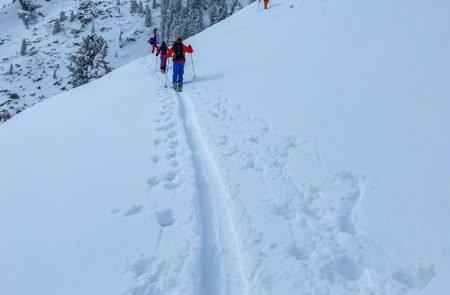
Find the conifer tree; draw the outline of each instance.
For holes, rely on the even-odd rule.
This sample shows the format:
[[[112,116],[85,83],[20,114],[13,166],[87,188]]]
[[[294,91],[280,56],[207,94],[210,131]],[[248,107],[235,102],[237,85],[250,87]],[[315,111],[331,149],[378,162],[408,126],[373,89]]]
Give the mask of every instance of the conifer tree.
[[[180,37],[186,37],[188,32],[188,18],[189,8],[185,7],[181,7],[180,11],[173,23],[172,28],[173,37],[175,38]]]
[[[33,7],[33,6],[30,0],[19,0],[19,4],[21,5],[22,10],[26,11],[30,11],[30,12],[34,10]]]
[[[75,20],[75,16],[73,11],[70,12],[70,17],[69,21],[72,22]]]
[[[233,1],[230,8],[230,15],[235,13],[243,8],[242,5],[239,0],[233,0]]]
[[[12,75],[13,73],[13,65],[11,62],[10,66],[10,70],[9,68],[8,74]]]
[[[152,3],[152,9],[156,9],[157,8],[157,4],[156,0],[153,0]]]
[[[21,55],[25,55],[27,50],[27,46],[25,38],[23,40],[22,38],[21,49]]]
[[[61,32],[62,29],[59,18],[58,18],[56,19],[55,19],[53,27],[53,34],[57,34],[57,33]]]
[[[130,6],[130,11],[132,14],[137,12],[138,10],[138,5],[136,1],[137,0],[132,0]]]
[[[226,2],[225,0],[212,0],[210,11],[209,10],[210,25],[212,25],[224,19],[228,16],[228,12]]]
[[[168,10],[169,4],[169,0],[162,0],[161,11],[161,19],[160,26],[161,36],[163,40],[168,40],[166,34],[167,36],[167,27],[169,14]]]
[[[191,7],[188,18],[189,18],[187,26],[187,35],[190,36],[194,35],[200,32],[204,29],[203,18],[203,6],[201,0],[193,0],[189,3],[187,4]]]
[[[119,36],[119,41],[118,39],[119,43],[119,48],[122,48],[123,47],[123,43],[122,36],[123,32],[121,29]]]
[[[146,4],[144,15],[145,13],[145,19],[144,23],[145,27],[151,27],[152,23],[152,19],[151,10],[149,6],[147,5]]]
[[[213,24],[217,23],[217,7],[214,2],[209,10],[209,15],[210,25],[214,25]]]
[[[138,13],[141,14],[145,13],[144,12],[143,5],[142,1],[139,1],[138,9]]]
[[[65,13],[66,12],[62,11],[61,10],[59,18],[60,22],[64,22],[67,18]]]
[[[75,54],[70,57],[72,65],[68,67],[71,73],[71,79],[70,83],[75,87],[79,86],[99,78],[112,71],[109,64],[106,60],[106,58],[108,51],[108,46],[105,39],[95,34],[91,34],[83,38],[83,42],[82,45]]]
[[[219,22],[225,19],[228,15],[228,11],[227,7],[226,2],[225,0],[217,0],[217,9],[216,22]]]
[[[168,19],[166,30],[166,37],[169,42],[176,37],[180,36],[176,36],[174,30],[180,26],[182,21],[180,17],[181,13],[182,3],[181,5],[181,0],[173,0],[170,2],[170,6],[168,10],[169,14]]]

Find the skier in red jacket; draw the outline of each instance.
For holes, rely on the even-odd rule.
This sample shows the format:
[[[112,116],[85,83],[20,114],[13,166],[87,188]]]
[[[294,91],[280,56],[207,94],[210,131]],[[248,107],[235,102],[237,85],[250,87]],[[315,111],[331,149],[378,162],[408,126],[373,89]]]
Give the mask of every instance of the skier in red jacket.
[[[167,56],[170,58],[173,56],[173,75],[172,79],[174,90],[181,92],[182,88],[184,69],[184,65],[186,60],[185,55],[187,53],[193,53],[193,49],[191,45],[185,46],[182,42],[182,37],[177,38],[175,42],[168,52]]]

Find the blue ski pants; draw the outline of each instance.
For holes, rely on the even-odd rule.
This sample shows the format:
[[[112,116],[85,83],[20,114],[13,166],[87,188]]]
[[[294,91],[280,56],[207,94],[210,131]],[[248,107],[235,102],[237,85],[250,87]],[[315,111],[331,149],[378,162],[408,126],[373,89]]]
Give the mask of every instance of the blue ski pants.
[[[182,83],[183,81],[184,67],[184,63],[175,61],[173,63],[173,76],[172,83]]]

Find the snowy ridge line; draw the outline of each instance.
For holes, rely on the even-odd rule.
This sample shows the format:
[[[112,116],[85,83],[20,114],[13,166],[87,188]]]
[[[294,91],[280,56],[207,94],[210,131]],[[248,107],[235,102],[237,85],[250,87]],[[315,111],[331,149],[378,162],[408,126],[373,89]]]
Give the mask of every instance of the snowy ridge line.
[[[200,259],[208,264],[217,259],[221,272],[216,280],[225,280],[219,288],[216,293],[211,293],[208,289],[207,284],[202,286],[201,294],[248,294],[248,287],[249,283],[244,271],[244,267],[241,256],[242,250],[240,246],[241,244],[234,221],[230,204],[231,198],[214,156],[206,143],[201,126],[193,108],[189,95],[177,93],[180,103],[180,113],[186,132],[188,143],[192,150],[197,174],[197,182],[199,194],[200,223],[203,228],[210,228],[210,222],[215,221],[217,224],[219,236],[215,236],[213,232],[206,232],[206,235],[202,236],[202,240],[208,242],[203,245],[215,247],[206,250],[212,250],[215,252],[205,255],[205,248]],[[209,273],[204,272],[210,268],[202,263],[202,278],[209,280]],[[210,214],[201,210],[209,207],[212,216],[206,216]],[[207,258],[210,254],[219,255],[212,260]],[[215,245],[208,244],[213,241]],[[238,276],[232,276],[233,272]],[[220,252],[215,249],[220,249]]]

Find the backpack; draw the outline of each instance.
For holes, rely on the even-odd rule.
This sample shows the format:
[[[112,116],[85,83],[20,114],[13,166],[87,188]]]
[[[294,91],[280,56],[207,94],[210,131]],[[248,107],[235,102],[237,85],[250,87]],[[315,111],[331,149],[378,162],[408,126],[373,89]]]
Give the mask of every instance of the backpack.
[[[174,58],[176,61],[180,61],[185,60],[185,58],[183,48],[184,47],[182,43],[183,42],[178,42],[173,45],[174,57]]]
[[[155,44],[155,38],[153,37],[151,37],[149,41],[150,44],[153,45]]]
[[[162,54],[167,54],[167,46],[165,43],[160,46],[160,50]]]

